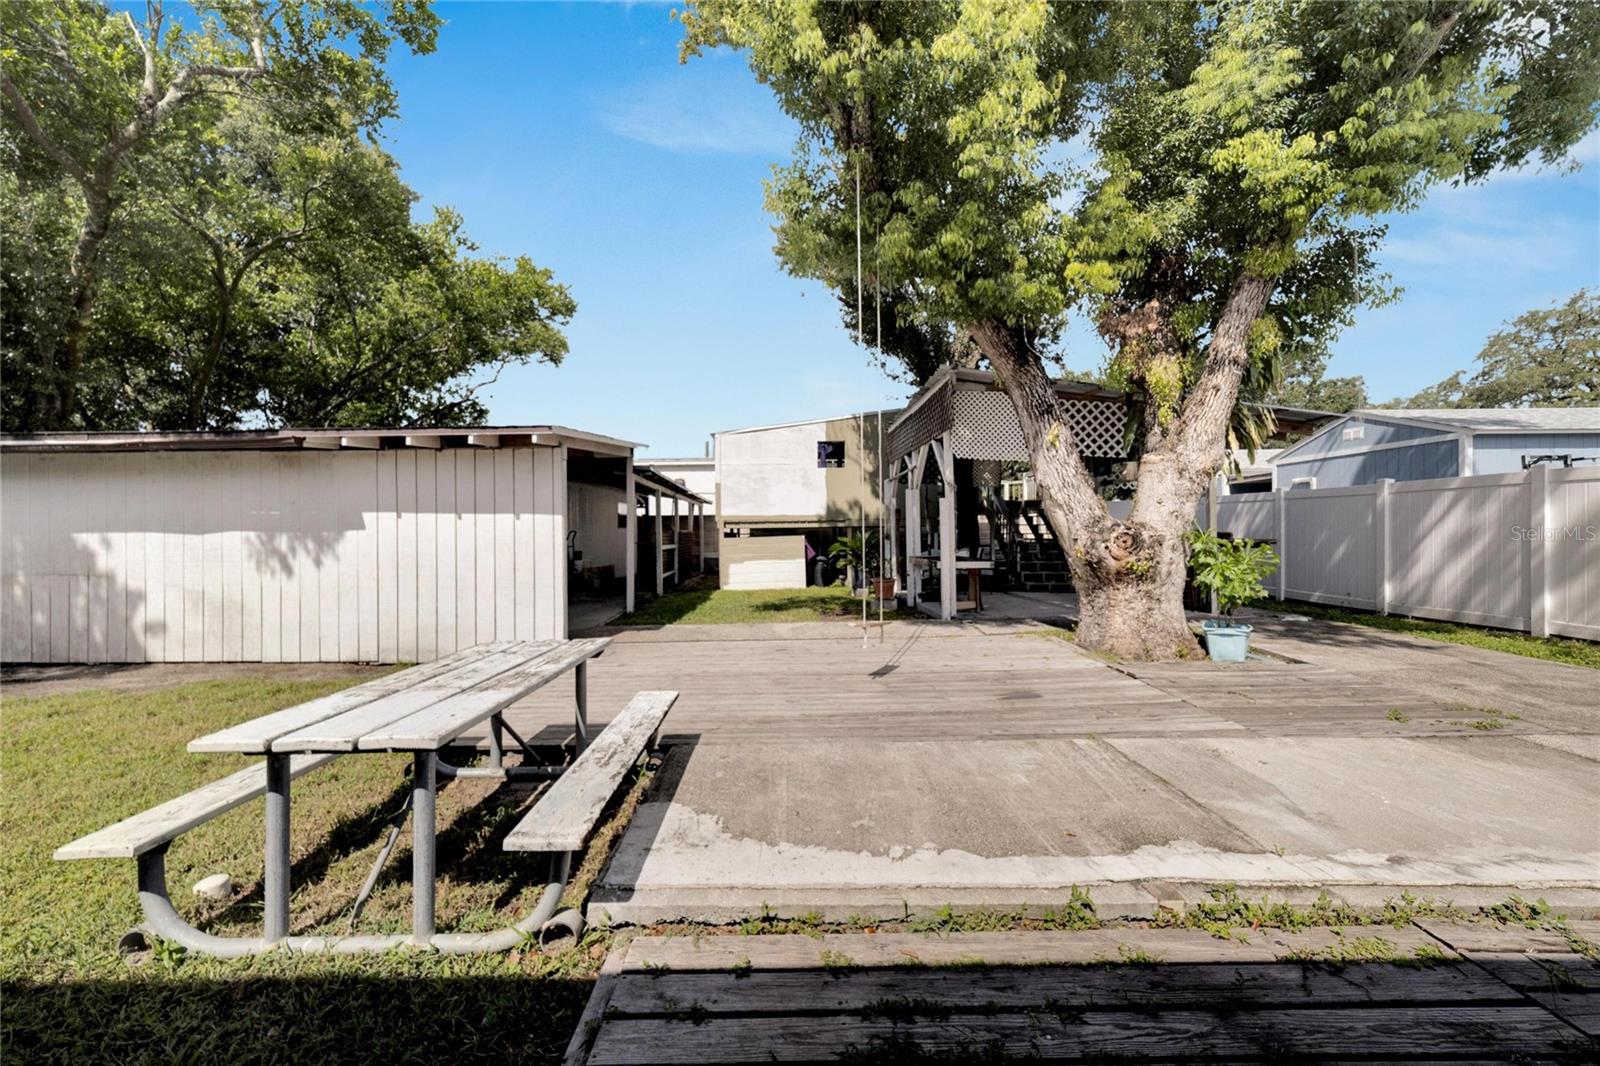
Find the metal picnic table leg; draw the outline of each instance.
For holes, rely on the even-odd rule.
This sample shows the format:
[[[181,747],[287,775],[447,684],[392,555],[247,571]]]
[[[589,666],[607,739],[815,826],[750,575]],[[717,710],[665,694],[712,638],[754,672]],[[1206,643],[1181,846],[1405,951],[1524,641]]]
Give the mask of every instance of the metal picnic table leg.
[[[435,933],[435,879],[436,875],[435,802],[437,752],[419,751],[414,754],[414,773],[412,810],[413,832],[413,940],[419,944],[426,944]]]
[[[497,714],[490,718],[489,748],[490,752],[489,766],[494,769],[501,769],[503,765],[503,734],[504,728],[502,716]]]
[[[266,793],[264,895],[264,939],[271,943],[287,937],[289,924],[290,868],[290,756],[286,754],[268,754],[266,761]]]
[[[587,674],[587,660],[579,662],[575,669],[575,755],[581,755],[588,743],[588,727],[587,704],[588,693]]]

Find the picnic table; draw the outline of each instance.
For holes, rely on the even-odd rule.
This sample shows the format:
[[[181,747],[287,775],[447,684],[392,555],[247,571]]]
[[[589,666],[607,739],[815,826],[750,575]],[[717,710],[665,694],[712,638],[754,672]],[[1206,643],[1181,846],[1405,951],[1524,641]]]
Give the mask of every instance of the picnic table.
[[[622,776],[656,735],[676,692],[640,692],[592,745],[588,724],[587,663],[604,652],[610,638],[489,643],[202,736],[188,744],[189,752],[263,754],[264,762],[68,844],[57,851],[56,859],[137,857],[141,898],[153,931],[213,954],[246,955],[286,941],[305,950],[385,950],[395,945],[395,937],[289,938],[291,781],[333,759],[354,754],[406,752],[412,755],[413,943],[460,951],[500,950],[529,933],[528,921],[498,934],[435,934],[436,794],[441,777],[557,777],[557,781],[505,842],[507,850],[560,852],[559,869],[534,912],[549,919],[569,871],[571,852],[579,849]],[[165,889],[164,852],[175,836],[259,795],[264,795],[264,917],[262,938],[219,938],[190,927],[172,908]],[[503,710],[570,671],[574,676],[574,761],[569,765],[549,765],[503,720]],[[488,766],[459,768],[440,759],[440,751],[488,723]],[[511,767],[503,762],[507,735],[522,749],[523,763]]]

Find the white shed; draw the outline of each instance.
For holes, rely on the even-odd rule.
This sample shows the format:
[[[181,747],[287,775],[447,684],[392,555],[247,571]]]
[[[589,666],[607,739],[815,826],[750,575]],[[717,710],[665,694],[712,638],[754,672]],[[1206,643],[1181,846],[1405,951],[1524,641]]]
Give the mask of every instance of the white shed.
[[[486,641],[558,638],[567,635],[569,476],[604,466],[618,483],[632,487],[632,443],[555,426],[471,429],[303,430],[185,434],[68,434],[0,438],[0,659],[9,662],[276,661],[425,661]],[[635,514],[607,514],[612,537],[622,522],[627,545],[635,541]],[[634,559],[623,551],[628,603],[633,599]]]

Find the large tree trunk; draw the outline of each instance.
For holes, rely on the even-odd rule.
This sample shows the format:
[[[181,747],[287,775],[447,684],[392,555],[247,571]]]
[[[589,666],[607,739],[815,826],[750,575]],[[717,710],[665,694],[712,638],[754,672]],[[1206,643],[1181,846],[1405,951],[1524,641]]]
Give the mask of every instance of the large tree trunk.
[[[1142,660],[1196,657],[1200,650],[1185,618],[1182,605],[1186,552],[1184,537],[1188,523],[1172,520],[1176,506],[1159,508],[1160,520],[1134,515],[1124,522],[1112,518],[1083,462],[1064,409],[1041,360],[1029,349],[1018,330],[990,321],[973,326],[971,331],[1017,409],[1045,514],[1063,547],[1079,599],[1078,644],[1086,649],[1121,658]]]
[[[1273,280],[1241,276],[1231,291],[1207,349],[1204,367],[1172,429],[1141,455],[1134,505],[1126,521],[1112,518],[1084,464],[1065,411],[1041,360],[1017,329],[989,320],[970,329],[1016,408],[1046,516],[1064,549],[1079,598],[1078,644],[1088,649],[1125,659],[1156,660],[1199,656],[1200,648],[1186,620],[1182,599],[1186,572],[1187,538],[1202,493],[1223,461],[1229,423],[1247,360],[1250,325],[1263,313],[1273,288]]]
[[[72,301],[63,332],[61,366],[50,368],[54,378],[53,409],[48,412],[48,422],[39,428],[66,429],[76,413],[77,389],[82,370],[94,306],[98,295],[99,251],[109,231],[113,208],[110,186],[112,178],[108,173],[102,181],[98,180],[84,189],[86,212],[78,234],[70,267]]]

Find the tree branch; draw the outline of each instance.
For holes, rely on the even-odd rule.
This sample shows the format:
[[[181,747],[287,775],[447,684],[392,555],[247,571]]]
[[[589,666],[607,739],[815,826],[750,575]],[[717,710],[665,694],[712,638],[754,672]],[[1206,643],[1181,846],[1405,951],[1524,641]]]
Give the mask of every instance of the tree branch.
[[[140,32],[130,12],[124,11],[123,16],[143,56],[144,73],[143,78],[143,92],[141,98],[141,108],[148,108],[154,101],[156,94],[156,73],[154,41],[148,42]],[[147,11],[151,9],[147,6]]]
[[[66,43],[62,38],[43,27],[26,13],[25,5],[15,5],[17,17],[32,30],[34,34],[48,46],[48,51],[58,62],[56,68],[81,92],[87,93],[89,89],[86,82],[77,69],[76,64]],[[9,33],[4,35],[19,48],[28,48],[34,51],[41,51],[22,38]]]
[[[1178,475],[1186,479],[1208,476],[1222,456],[1227,427],[1249,359],[1249,336],[1254,323],[1264,312],[1276,285],[1276,278],[1261,278],[1242,270],[1232,285],[1209,342],[1201,374],[1182,407],[1181,414],[1169,437],[1168,451],[1179,463]]]
[[[1421,72],[1424,66],[1436,55],[1451,32],[1459,21],[1462,13],[1461,8],[1454,8],[1447,12],[1440,21],[1430,28],[1418,53],[1403,71],[1402,75],[1395,84],[1402,85],[1416,78]]]
[[[89,185],[90,179],[87,169],[55,142],[41,126],[36,116],[20,92],[3,71],[0,71],[0,93],[10,102],[24,129],[33,141],[82,185]]]

